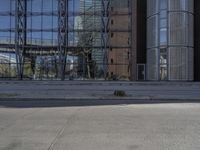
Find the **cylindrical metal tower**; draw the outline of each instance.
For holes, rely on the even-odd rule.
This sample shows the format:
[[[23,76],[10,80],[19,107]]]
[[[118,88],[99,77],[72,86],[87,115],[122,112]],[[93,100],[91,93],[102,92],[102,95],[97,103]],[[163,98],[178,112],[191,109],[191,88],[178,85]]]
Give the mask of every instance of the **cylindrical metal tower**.
[[[193,0],[148,0],[147,3],[147,64],[147,79],[150,80],[187,80],[185,81],[193,80]]]

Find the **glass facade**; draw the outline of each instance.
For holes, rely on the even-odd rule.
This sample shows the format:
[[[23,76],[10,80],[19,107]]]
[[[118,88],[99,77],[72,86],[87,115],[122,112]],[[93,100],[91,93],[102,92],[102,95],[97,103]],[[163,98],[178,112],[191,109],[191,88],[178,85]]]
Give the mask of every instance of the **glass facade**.
[[[38,80],[91,80],[156,80],[185,80],[189,81],[194,79],[194,74],[199,72],[198,57],[199,55],[198,48],[194,48],[194,41],[196,42],[195,47],[199,47],[198,37],[194,39],[194,27],[198,30],[198,25],[194,25],[194,18],[198,21],[198,13],[194,14],[197,9],[193,9],[195,0],[94,0],[0,0],[0,79],[5,78],[12,78]]]
[[[25,78],[37,80],[48,79],[110,79],[114,78],[121,79],[129,79],[130,75],[130,60],[129,62],[131,45],[131,19],[130,14],[131,10],[129,6],[129,0],[44,0],[0,0],[0,78]]]
[[[148,9],[147,18],[147,63],[147,76],[148,80],[193,80],[193,35],[193,0],[148,0],[147,5]]]

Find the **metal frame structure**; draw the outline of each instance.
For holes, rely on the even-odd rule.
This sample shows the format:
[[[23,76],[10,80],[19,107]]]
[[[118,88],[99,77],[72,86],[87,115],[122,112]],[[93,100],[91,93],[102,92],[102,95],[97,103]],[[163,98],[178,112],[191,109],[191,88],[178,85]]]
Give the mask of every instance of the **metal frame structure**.
[[[26,0],[16,0],[15,5],[15,20],[16,24],[15,31],[15,49],[16,53],[17,71],[18,79],[22,80],[23,79],[23,75],[24,57],[26,41],[26,4],[27,4]]]
[[[59,72],[60,76],[60,79],[63,80],[65,79],[65,73],[66,57],[67,57],[66,54],[67,53],[66,51],[68,47],[68,13],[67,15],[68,9],[68,0],[58,0],[58,44],[59,58],[59,62],[60,68]]]
[[[107,77],[108,63],[107,64],[108,60],[108,49],[110,45],[110,37],[109,33],[110,29],[109,25],[110,21],[110,13],[111,9],[110,4],[111,4],[111,0],[101,0],[102,4],[102,14],[101,18],[102,22],[102,27],[101,38],[102,50],[104,53],[104,78],[106,78]]]

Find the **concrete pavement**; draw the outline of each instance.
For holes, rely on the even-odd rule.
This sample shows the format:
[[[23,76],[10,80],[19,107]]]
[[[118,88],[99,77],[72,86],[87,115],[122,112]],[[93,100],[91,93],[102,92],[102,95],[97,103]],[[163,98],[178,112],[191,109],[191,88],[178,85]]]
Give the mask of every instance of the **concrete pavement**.
[[[184,82],[106,82],[80,81],[24,81],[0,81],[0,150],[148,150],[200,150],[200,83]],[[124,90],[128,95],[124,97],[117,97],[113,96],[114,90]]]
[[[16,106],[6,106],[0,103],[0,150],[200,150],[200,103],[166,104],[154,104],[132,105],[104,106],[84,106],[75,107],[61,106],[59,107],[51,105],[51,107],[28,107],[21,101],[21,107]]]

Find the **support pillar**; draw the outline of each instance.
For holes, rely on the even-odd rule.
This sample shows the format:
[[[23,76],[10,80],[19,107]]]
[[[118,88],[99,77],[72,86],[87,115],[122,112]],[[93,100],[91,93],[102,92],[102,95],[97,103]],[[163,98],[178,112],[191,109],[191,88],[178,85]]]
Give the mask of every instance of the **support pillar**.
[[[110,13],[111,9],[110,4],[111,4],[111,0],[101,0],[102,4],[102,17],[101,15],[102,25],[101,38],[101,42],[102,50],[104,54],[104,61],[103,59],[104,67],[104,78],[106,79],[108,71],[108,51],[110,44],[110,37],[109,33],[110,27],[109,29],[110,21]]]
[[[16,28],[15,29],[15,48],[16,54],[17,72],[17,76],[19,80],[22,80],[23,78],[23,73],[24,61],[24,57],[26,41],[26,7],[27,3],[26,0],[16,0],[15,7],[15,24]]]
[[[58,43],[59,59],[59,76],[61,80],[64,80],[65,78],[65,68],[66,64],[67,54],[68,40],[68,14],[67,16],[68,8],[68,0],[58,0]]]

